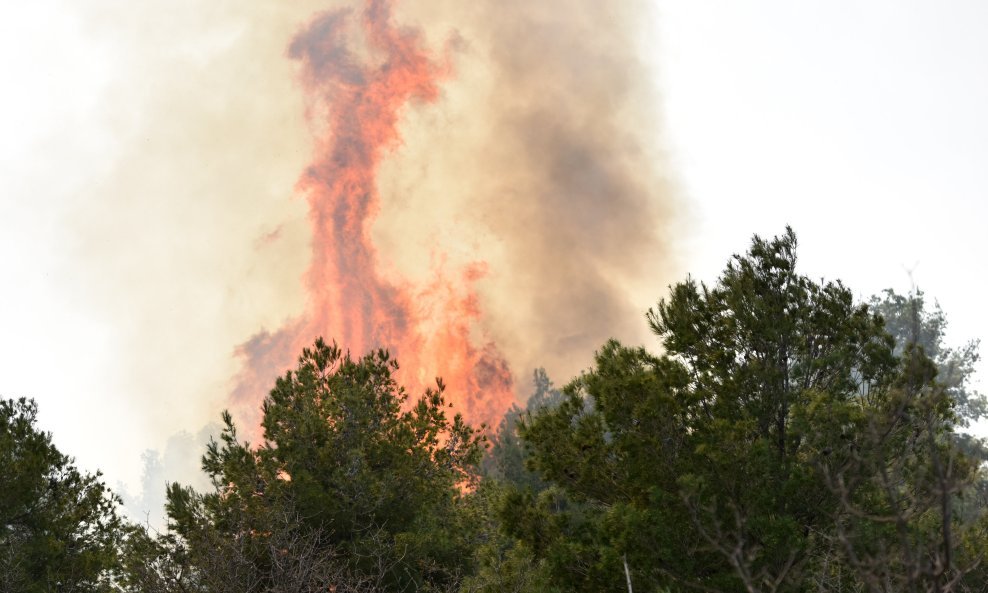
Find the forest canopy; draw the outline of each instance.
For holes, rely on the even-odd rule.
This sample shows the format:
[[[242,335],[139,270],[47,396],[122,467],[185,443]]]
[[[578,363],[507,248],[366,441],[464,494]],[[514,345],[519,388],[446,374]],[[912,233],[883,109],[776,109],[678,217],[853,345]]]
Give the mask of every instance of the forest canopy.
[[[815,281],[799,273],[796,235],[789,229],[778,238],[754,238],[746,254],[734,256],[713,284],[682,280],[645,317],[661,348],[654,350],[608,341],[595,353],[593,365],[559,390],[541,368],[534,373],[532,394],[524,407],[515,405],[493,431],[469,426],[447,401],[443,382],[422,394],[408,394],[394,377],[399,364],[383,349],[355,358],[341,346],[318,339],[276,383],[263,404],[262,441],[242,442],[230,414],[223,414],[224,430],[203,454],[202,467],[213,485],[207,492],[172,483],[167,490],[168,527],[162,532],[120,519],[117,499],[96,475],[81,474],[36,426],[36,405],[28,400],[0,400],[0,591],[282,592],[503,591],[943,592],[988,590],[985,445],[963,429],[986,414],[985,398],[970,385],[979,344],[948,346],[943,335],[947,316],[918,289],[904,296],[889,290],[862,303],[840,282]]]

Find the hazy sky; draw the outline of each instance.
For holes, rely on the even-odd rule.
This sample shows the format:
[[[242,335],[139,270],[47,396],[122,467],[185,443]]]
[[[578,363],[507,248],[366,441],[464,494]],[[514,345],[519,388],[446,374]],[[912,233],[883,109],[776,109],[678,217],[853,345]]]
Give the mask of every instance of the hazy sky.
[[[302,303],[297,284],[307,255],[303,238],[257,256],[257,241],[303,227],[304,205],[288,198],[309,150],[299,97],[284,52],[292,33],[320,2],[298,2],[290,11],[270,8],[265,29],[227,0],[125,3],[113,0],[37,0],[0,6],[0,130],[0,396],[38,398],[43,426],[87,468],[102,467],[110,479],[137,485],[143,449],[161,448],[176,430],[198,431],[222,404],[235,366],[232,349],[261,327],[274,327]],[[646,43],[662,98],[654,107],[662,124],[670,174],[688,209],[674,256],[699,278],[712,279],[731,254],[745,249],[752,233],[775,234],[791,223],[799,235],[801,260],[808,275],[842,278],[862,298],[888,286],[907,291],[912,280],[944,306],[953,343],[988,335],[982,281],[988,184],[988,8],[983,2],[658,0],[653,36]],[[228,172],[244,205],[235,215],[207,205],[193,217],[169,192],[194,191],[205,198],[221,190],[198,167]],[[139,137],[144,110],[203,124],[201,136]],[[222,96],[232,84],[246,89],[234,112],[255,114],[249,121],[230,120],[226,103],[211,105],[201,97]],[[266,61],[227,63],[223,57],[248,43]],[[188,252],[175,228],[212,246],[209,253]],[[182,154],[215,145],[215,160],[185,163]],[[127,223],[127,233],[105,227],[103,213],[111,209]],[[187,356],[188,343],[213,344],[211,353]],[[104,262],[105,276],[91,277],[90,261]],[[182,102],[185,96],[197,98],[195,111]],[[168,37],[185,29],[189,36],[176,42]],[[276,124],[282,132],[274,139],[265,131]],[[174,329],[148,336],[148,327]]]
[[[913,282],[941,304],[949,319],[949,340],[956,344],[988,335],[988,318],[985,314],[983,269],[988,249],[988,109],[988,4],[976,1],[763,1],[753,2],[660,0],[657,46],[671,159],[693,211],[695,225],[687,249],[690,271],[709,279],[721,268],[726,254],[743,248],[750,233],[774,234],[788,223],[798,232],[803,271],[813,276],[839,277],[863,298],[889,286],[907,292]]]

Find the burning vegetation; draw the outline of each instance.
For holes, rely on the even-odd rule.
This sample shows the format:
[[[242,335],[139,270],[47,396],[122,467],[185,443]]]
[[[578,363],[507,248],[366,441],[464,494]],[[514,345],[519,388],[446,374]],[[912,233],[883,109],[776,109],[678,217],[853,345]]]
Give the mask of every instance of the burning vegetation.
[[[296,189],[308,202],[312,253],[305,277],[306,310],[276,330],[259,332],[237,350],[243,363],[232,404],[247,426],[257,426],[258,405],[275,377],[289,367],[297,352],[321,335],[357,353],[384,347],[403,363],[399,376],[412,390],[421,391],[442,375],[454,404],[470,422],[494,426],[517,399],[514,383],[526,368],[544,364],[557,373],[574,374],[588,362],[587,353],[609,337],[641,339],[641,328],[629,321],[665,283],[672,261],[665,243],[676,209],[652,132],[655,104],[645,64],[637,56],[635,7],[614,8],[584,1],[567,15],[562,2],[552,11],[523,2],[481,3],[470,11],[457,4],[372,0],[318,14],[296,34],[288,49],[306,98],[306,113],[314,138],[313,156]]]
[[[308,206],[311,246],[304,310],[276,330],[260,332],[240,347],[242,367],[222,431],[201,457],[211,490],[168,484],[165,532],[124,521],[99,475],[82,474],[35,426],[37,407],[25,400],[0,401],[0,468],[9,480],[0,492],[0,590],[169,593],[610,591],[841,592],[967,592],[988,588],[987,448],[961,429],[985,416],[988,405],[969,385],[977,344],[954,350],[943,345],[943,313],[928,310],[921,294],[881,296],[861,304],[841,282],[817,282],[798,273],[795,233],[753,240],[748,253],[733,258],[712,286],[683,280],[642,320],[629,302],[653,264],[664,271],[664,233],[673,204],[651,166],[637,106],[623,97],[644,97],[624,36],[640,3],[503,0],[499,3],[411,2],[403,16],[457,15],[464,27],[437,51],[427,31],[397,24],[400,7],[390,0],[367,0],[359,6],[322,11],[297,32],[287,50],[296,65],[314,141],[312,158],[296,187]],[[405,273],[374,228],[395,204],[384,189],[407,172],[410,155],[462,173],[478,215],[464,226],[498,240],[455,253],[449,242],[430,242],[425,272]],[[485,62],[487,80],[508,82],[483,113],[491,122],[436,148],[404,143],[424,138],[422,106],[443,106],[465,118],[473,102],[449,84]],[[560,391],[541,368],[525,408],[518,406],[513,356],[526,348],[557,363],[575,355],[594,362]],[[635,326],[662,342],[662,354],[619,342]],[[468,164],[456,150],[491,145],[482,165]],[[278,242],[280,232],[268,232],[260,243]],[[433,203],[412,200],[404,213]]]
[[[484,273],[484,262],[476,262],[460,270],[438,270],[424,286],[385,272],[370,231],[382,204],[377,179],[381,160],[400,145],[399,120],[408,101],[435,102],[440,80],[449,73],[449,67],[428,54],[419,33],[393,24],[390,1],[369,1],[360,14],[345,8],[320,14],[292,42],[289,54],[300,63],[302,83],[308,98],[308,116],[318,133],[315,158],[298,184],[309,203],[312,232],[312,260],[305,279],[308,297],[307,312],[280,330],[258,336],[241,348],[245,369],[233,399],[249,409],[269,389],[272,371],[284,370],[299,350],[318,336],[332,336],[355,353],[384,347],[404,363],[400,378],[412,391],[423,391],[442,372],[445,381],[455,389],[457,407],[473,422],[494,425],[514,400],[511,376],[503,356],[477,325],[481,312],[473,285]],[[367,47],[354,50],[351,46],[355,25],[360,25]]]
[[[983,472],[988,447],[960,429],[985,415],[984,398],[967,384],[976,347],[949,349],[942,343],[943,315],[925,307],[922,294],[885,296],[863,305],[841,283],[812,281],[796,272],[796,237],[791,233],[768,240],[756,237],[747,254],[735,257],[712,287],[684,280],[647,317],[666,352],[660,355],[611,340],[597,352],[594,365],[558,392],[543,372],[536,372],[535,392],[524,410],[514,406],[489,438],[450,408],[442,384],[415,397],[400,386],[397,362],[381,349],[359,358],[321,340],[303,350],[295,367],[277,380],[263,404],[263,441],[252,444],[241,440],[231,415],[201,460],[213,487],[205,492],[171,483],[167,491],[168,530],[162,534],[120,520],[114,498],[96,476],[82,475],[33,427],[35,408],[27,402],[0,402],[0,463],[12,486],[0,492],[0,582],[10,591],[44,591],[56,579],[79,591],[201,592],[284,591],[392,592],[403,591],[497,592],[679,590],[758,592],[969,592],[984,590],[988,483]]]

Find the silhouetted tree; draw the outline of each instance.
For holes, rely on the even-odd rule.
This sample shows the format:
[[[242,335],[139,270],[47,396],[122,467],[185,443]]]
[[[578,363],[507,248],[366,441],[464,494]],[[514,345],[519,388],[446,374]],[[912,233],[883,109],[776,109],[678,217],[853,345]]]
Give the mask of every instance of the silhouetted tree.
[[[37,406],[34,401],[23,399],[0,401],[0,591],[23,593],[48,592],[85,593],[110,591],[117,565],[117,550],[122,524],[117,512],[119,501],[106,487],[98,474],[93,475],[78,471],[71,458],[61,453],[51,442],[51,435],[36,428]]]
[[[874,582],[890,583],[884,590],[949,590],[971,576],[978,557],[959,553],[978,523],[959,524],[952,510],[973,476],[972,466],[954,444],[955,402],[935,379],[935,367],[916,347],[900,358],[880,314],[854,301],[852,293],[839,282],[817,283],[796,272],[796,236],[790,231],[769,241],[756,237],[747,255],[735,256],[713,287],[688,280],[672,287],[671,295],[647,316],[666,351],[661,357],[611,341],[597,354],[595,367],[567,386],[562,404],[522,422],[519,433],[531,447],[534,466],[554,486],[538,495],[516,494],[507,501],[507,525],[549,569],[553,583],[568,591],[626,591],[625,565],[636,588],[651,590],[666,585],[697,590],[754,592],[874,589]],[[895,527],[905,523],[908,539]]]
[[[175,484],[167,490],[172,542],[158,540],[185,556],[194,583],[227,582],[238,591],[291,591],[303,566],[309,566],[304,587],[361,586],[370,591],[448,590],[455,587],[472,562],[472,531],[463,514],[465,492],[476,483],[482,438],[458,416],[449,419],[442,381],[413,403],[393,378],[398,364],[384,351],[375,351],[356,361],[336,346],[317,340],[313,347],[303,351],[296,368],[279,379],[263,405],[264,441],[256,448],[239,441],[230,415],[226,413],[220,441],[209,444],[202,466],[214,483],[214,492],[202,494]]]
[[[544,368],[538,368],[533,373],[533,391],[524,409],[515,404],[505,414],[491,439],[490,446],[483,460],[482,467],[484,475],[488,478],[503,481],[520,488],[544,489],[546,485],[540,478],[538,474],[527,467],[528,455],[518,433],[518,423],[524,415],[554,407],[562,400],[562,392],[555,388]]]

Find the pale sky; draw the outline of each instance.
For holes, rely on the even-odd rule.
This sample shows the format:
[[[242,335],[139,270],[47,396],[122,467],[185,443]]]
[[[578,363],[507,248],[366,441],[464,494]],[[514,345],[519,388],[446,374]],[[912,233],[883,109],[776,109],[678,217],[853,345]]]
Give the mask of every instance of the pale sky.
[[[986,221],[988,188],[988,6],[978,1],[927,1],[657,0],[659,9],[650,59],[656,63],[670,168],[690,210],[680,255],[694,276],[712,280],[731,254],[745,249],[752,233],[777,234],[789,223],[798,233],[804,273],[843,280],[862,298],[889,286],[908,291],[911,279],[940,302],[949,319],[952,344],[988,335],[988,321],[983,313],[982,259],[988,251]],[[40,402],[43,428],[54,431],[56,442],[88,468],[102,468],[111,482],[138,483],[143,449],[160,448],[178,429],[196,433],[213,415],[223,396],[223,378],[235,369],[229,353],[259,322],[277,323],[291,308],[263,313],[207,292],[193,295],[204,317],[173,324],[175,336],[147,336],[145,345],[136,340],[147,316],[169,316],[169,309],[142,311],[148,283],[171,263],[154,259],[151,272],[114,252],[116,276],[105,290],[116,291],[134,276],[134,297],[127,309],[113,310],[78,263],[101,230],[81,238],[64,234],[86,208],[81,196],[95,195],[117,161],[134,114],[120,113],[112,100],[129,71],[127,22],[112,24],[113,34],[82,19],[90,4],[73,0],[37,0],[0,7],[0,67],[4,84],[0,106],[0,396],[32,396]],[[264,204],[248,231],[265,231],[263,217],[291,188],[306,151],[300,122],[291,122]],[[165,373],[181,354],[181,342],[206,336],[223,345],[214,356]],[[201,38],[221,47],[237,31],[235,23]],[[120,373],[117,363],[125,358],[140,363],[139,382]],[[301,100],[288,99],[271,107],[289,119]],[[256,284],[261,273],[237,259],[241,276]],[[168,401],[162,384],[195,396]],[[192,224],[189,232],[206,233],[219,219]],[[278,222],[291,225],[301,206],[293,204]],[[115,3],[92,0],[94,11]],[[288,266],[287,277],[296,277],[302,268]],[[145,359],[133,353],[146,345]],[[195,271],[207,278],[212,267]],[[166,210],[147,217],[176,215]],[[145,223],[137,209],[134,224]],[[217,22],[229,15],[209,14]]]
[[[988,335],[988,318],[984,313],[984,259],[988,252],[988,109],[988,4],[976,1],[758,1],[660,0],[659,36],[660,76],[672,163],[694,212],[696,225],[687,251],[691,271],[700,278],[710,278],[722,268],[727,254],[743,249],[753,231],[771,236],[790,223],[798,233],[803,272],[815,277],[840,278],[862,298],[888,287],[907,292],[912,281],[942,305],[950,323],[949,338],[954,345]]]

